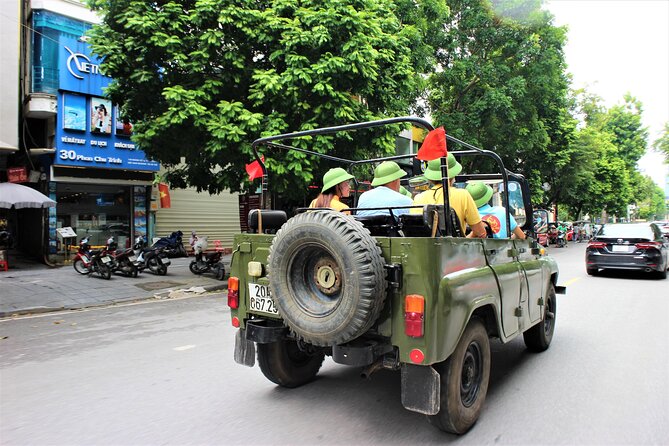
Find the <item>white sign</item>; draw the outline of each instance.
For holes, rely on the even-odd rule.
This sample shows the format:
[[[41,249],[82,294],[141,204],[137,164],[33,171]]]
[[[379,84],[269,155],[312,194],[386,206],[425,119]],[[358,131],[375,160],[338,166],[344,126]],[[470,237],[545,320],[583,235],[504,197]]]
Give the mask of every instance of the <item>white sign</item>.
[[[72,227],[64,227],[60,228],[55,229],[61,237],[64,238],[68,238],[77,237],[77,235],[74,231]]]

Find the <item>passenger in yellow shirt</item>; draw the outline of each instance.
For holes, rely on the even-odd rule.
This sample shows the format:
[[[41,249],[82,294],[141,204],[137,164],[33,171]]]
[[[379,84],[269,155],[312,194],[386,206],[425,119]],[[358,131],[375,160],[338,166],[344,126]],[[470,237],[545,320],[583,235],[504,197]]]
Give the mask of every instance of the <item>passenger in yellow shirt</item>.
[[[455,176],[461,172],[462,167],[450,152],[447,158],[448,165],[449,187],[449,197],[450,207],[454,209],[464,232],[467,223],[472,230],[468,237],[486,238],[486,232],[476,205],[470,194],[465,190],[454,187],[455,180]],[[424,205],[433,204],[444,205],[443,188],[441,182],[441,163],[439,158],[428,162],[424,175],[433,184],[430,189],[419,194],[414,198],[413,205]],[[412,208],[411,213],[422,214],[422,208]]]
[[[349,215],[348,206],[340,201],[340,197],[343,198],[349,197],[351,187],[348,181],[354,177],[342,168],[334,168],[326,172],[323,178],[323,187],[321,192],[309,205],[310,208],[331,208],[335,210],[343,211]]]

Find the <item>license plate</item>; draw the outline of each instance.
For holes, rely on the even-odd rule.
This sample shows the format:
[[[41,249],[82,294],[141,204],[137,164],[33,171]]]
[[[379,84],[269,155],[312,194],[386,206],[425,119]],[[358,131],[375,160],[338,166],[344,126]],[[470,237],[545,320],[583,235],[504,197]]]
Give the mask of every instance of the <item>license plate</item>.
[[[89,258],[85,255],[82,255],[81,258],[82,261],[86,264],[90,263],[90,262]]]
[[[111,262],[111,258],[107,256],[103,256],[101,259],[103,263],[106,263],[104,264]]]
[[[251,283],[249,285],[249,309],[253,311],[261,312],[277,315],[279,314],[271,298],[270,288],[268,286]]]
[[[135,262],[137,259],[137,257],[135,256],[129,256],[129,261],[131,262]]]
[[[161,261],[164,266],[168,266],[171,265],[171,261],[168,259],[161,259]]]
[[[612,252],[626,253],[630,252],[629,250],[629,246],[627,245],[612,245]]]

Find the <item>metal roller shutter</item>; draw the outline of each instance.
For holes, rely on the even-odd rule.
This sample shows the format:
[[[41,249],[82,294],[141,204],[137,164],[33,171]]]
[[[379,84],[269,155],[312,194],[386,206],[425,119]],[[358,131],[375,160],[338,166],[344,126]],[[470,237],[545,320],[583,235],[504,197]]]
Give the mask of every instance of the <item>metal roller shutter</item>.
[[[206,192],[199,193],[194,189],[170,189],[171,207],[166,209],[157,209],[156,214],[155,237],[167,236],[174,231],[181,230],[184,234],[183,238],[185,247],[188,251],[190,247],[188,242],[192,230],[196,231],[199,236],[208,236],[209,250],[214,248],[214,240],[220,240],[224,249],[232,246],[233,235],[240,232],[239,211],[239,203],[238,194],[232,194],[225,192],[218,195],[211,195]]]

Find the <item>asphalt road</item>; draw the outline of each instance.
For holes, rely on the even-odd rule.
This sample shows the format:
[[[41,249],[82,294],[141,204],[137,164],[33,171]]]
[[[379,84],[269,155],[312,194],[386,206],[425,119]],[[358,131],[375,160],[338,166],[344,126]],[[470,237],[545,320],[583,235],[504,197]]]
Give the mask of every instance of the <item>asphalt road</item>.
[[[297,389],[280,389],[265,379],[257,366],[249,369],[233,362],[233,330],[223,294],[0,321],[0,445],[170,445],[203,444],[209,445],[416,444],[669,444],[669,335],[666,321],[669,310],[669,280],[659,281],[635,274],[611,274],[600,277],[587,277],[583,264],[584,245],[571,245],[568,249],[552,250],[561,267],[561,284],[568,284],[568,295],[558,296],[557,329],[551,348],[542,354],[528,354],[521,339],[505,345],[493,341],[493,364],[491,384],[483,414],[471,431],[461,438],[432,429],[423,416],[406,410],[401,406],[399,374],[381,370],[369,380],[359,378],[359,369],[338,365],[327,359],[317,381]]]

